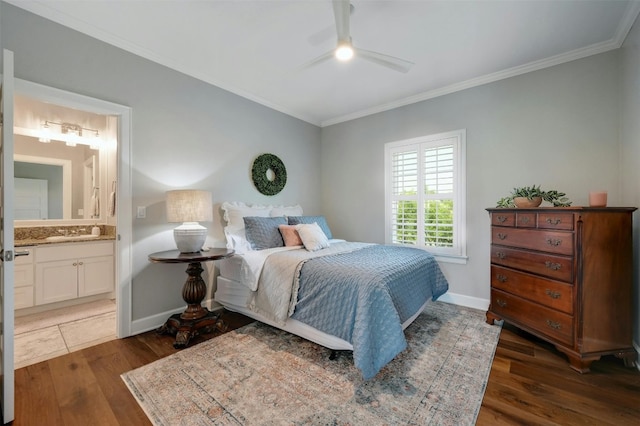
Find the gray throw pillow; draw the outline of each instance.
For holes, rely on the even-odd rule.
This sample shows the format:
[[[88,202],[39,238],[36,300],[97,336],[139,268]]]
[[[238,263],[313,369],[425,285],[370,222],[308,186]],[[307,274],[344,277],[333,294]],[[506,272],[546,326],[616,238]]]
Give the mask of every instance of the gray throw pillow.
[[[253,249],[258,250],[284,246],[284,242],[280,232],[278,226],[282,224],[287,224],[287,221],[285,217],[250,217],[244,217],[245,231],[246,237]]]

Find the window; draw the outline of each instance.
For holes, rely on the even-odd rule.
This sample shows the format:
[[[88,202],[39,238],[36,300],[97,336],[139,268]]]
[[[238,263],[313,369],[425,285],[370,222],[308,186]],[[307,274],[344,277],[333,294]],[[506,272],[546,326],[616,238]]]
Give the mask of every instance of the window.
[[[466,258],[465,223],[465,148],[466,130],[455,131],[395,142],[385,143],[385,218],[386,222],[385,243],[411,245],[424,248],[443,260],[460,261],[455,258]]]

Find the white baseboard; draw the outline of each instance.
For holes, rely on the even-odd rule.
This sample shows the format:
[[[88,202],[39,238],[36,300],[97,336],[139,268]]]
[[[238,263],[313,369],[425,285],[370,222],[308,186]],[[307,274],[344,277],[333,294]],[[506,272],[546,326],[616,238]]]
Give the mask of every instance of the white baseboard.
[[[135,335],[156,329],[164,324],[169,317],[174,314],[183,312],[186,307],[182,307],[175,309],[132,321],[131,330],[131,335]],[[437,300],[439,301],[487,311],[489,304],[489,300],[466,296],[458,294],[446,293]],[[202,302],[204,306],[213,311],[221,309],[223,307],[212,299],[208,299]]]
[[[490,302],[488,299],[484,299],[462,295],[448,292],[436,300],[448,303],[463,306],[485,311],[488,309]]]

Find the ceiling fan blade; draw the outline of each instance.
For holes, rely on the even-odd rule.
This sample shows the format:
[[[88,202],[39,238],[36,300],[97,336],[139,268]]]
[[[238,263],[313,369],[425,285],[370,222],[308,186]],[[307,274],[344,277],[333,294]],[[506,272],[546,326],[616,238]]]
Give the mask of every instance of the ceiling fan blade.
[[[316,46],[321,44],[331,39],[334,39],[336,35],[336,29],[335,25],[331,25],[324,28],[309,36],[307,40],[311,45]],[[354,11],[354,7],[353,4],[350,4],[349,15],[353,15]]]
[[[359,48],[354,48],[356,54],[364,59],[369,60],[369,61],[394,70],[399,72],[406,73],[410,70],[414,63],[409,61],[398,58],[388,55]]]
[[[338,41],[350,40],[350,0],[333,0],[333,7],[335,19]]]
[[[303,70],[328,60],[334,57],[334,50],[331,50],[298,67],[298,70]]]

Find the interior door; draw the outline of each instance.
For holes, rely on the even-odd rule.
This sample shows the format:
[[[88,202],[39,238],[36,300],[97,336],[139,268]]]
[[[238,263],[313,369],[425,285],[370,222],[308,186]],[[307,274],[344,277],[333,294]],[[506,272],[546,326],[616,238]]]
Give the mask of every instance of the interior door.
[[[13,224],[14,216],[13,207],[14,177],[13,152],[13,100],[14,96],[13,77],[13,52],[3,49],[3,62],[0,110],[2,114],[2,130],[0,138],[0,232],[0,297],[0,362],[1,386],[0,393],[2,408],[3,420],[5,424],[14,420],[14,284],[14,228]]]

